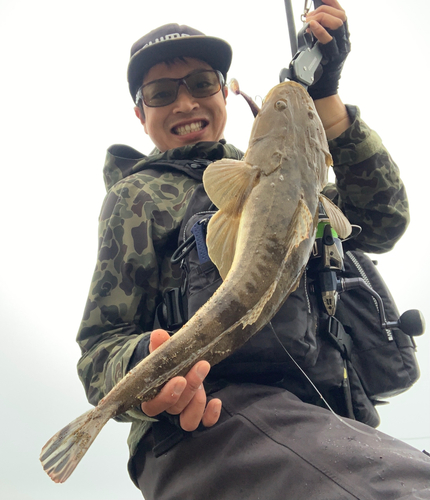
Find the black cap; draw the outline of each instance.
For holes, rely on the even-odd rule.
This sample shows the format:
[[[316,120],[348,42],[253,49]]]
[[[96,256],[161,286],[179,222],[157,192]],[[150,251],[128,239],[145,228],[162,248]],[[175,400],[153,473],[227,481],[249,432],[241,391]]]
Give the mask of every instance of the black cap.
[[[167,59],[183,56],[196,58],[207,62],[212,68],[220,71],[225,78],[231,63],[232,55],[232,50],[230,45],[222,39],[207,36],[203,33],[188,26],[175,24],[167,24],[152,31],[144,36],[134,43],[131,49],[130,59],[127,73],[130,93],[134,101],[138,90],[142,84],[144,76],[151,67]]]

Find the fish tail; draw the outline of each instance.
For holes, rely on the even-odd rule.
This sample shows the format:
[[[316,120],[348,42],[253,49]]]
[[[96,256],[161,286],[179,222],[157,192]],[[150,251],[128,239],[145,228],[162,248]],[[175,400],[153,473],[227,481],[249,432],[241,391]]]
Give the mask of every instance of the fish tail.
[[[54,435],[45,445],[41,450],[40,460],[45,471],[55,483],[64,483],[72,473],[86,452],[110,417],[106,412],[101,412],[99,408],[95,408],[80,416]]]

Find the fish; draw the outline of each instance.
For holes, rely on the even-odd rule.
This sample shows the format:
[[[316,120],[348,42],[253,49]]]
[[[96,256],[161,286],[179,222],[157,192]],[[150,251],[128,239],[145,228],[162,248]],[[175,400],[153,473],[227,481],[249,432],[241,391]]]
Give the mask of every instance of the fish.
[[[340,210],[319,194],[327,181],[328,169],[332,162],[324,130],[312,100],[304,88],[295,82],[282,82],[268,93],[254,122],[248,148],[242,160],[223,159],[209,165],[204,173],[203,182],[208,195],[219,209],[207,225],[207,244],[210,257],[217,267],[224,281],[210,299],[172,337],[133,368],[95,407],[79,417],[53,436],[42,449],[40,457],[43,468],[54,482],[64,482],[71,474],[108,420],[154,397],[168,380],[177,375],[185,375],[196,362],[206,359],[212,366],[224,359],[241,346],[271,320],[292,291],[297,287],[313,247],[318,220],[318,205],[321,200],[341,237],[348,232],[348,223]]]

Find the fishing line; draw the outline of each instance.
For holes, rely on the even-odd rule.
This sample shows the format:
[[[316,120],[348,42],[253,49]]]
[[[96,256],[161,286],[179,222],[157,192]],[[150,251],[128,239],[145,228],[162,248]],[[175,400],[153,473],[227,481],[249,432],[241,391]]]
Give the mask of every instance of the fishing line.
[[[359,433],[369,436],[376,437],[381,442],[381,437],[377,433],[373,434],[366,432],[355,427],[351,425],[347,422],[333,410],[322,394],[310,378],[300,366],[289,352],[280,339],[277,334],[270,320],[268,324],[278,342],[294,364],[305,377],[322,400],[327,407],[327,408],[338,420],[349,428]]]

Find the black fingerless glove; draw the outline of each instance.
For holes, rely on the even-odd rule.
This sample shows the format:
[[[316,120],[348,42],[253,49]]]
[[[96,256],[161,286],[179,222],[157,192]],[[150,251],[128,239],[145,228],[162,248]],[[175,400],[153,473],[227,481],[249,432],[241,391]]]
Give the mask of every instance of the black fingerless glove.
[[[319,44],[323,57],[321,64],[315,75],[316,80],[314,84],[307,89],[313,100],[315,100],[337,94],[339,82],[341,75],[342,68],[351,48],[347,21],[342,26],[335,30],[331,30],[327,29],[327,31],[333,38],[328,44]]]

